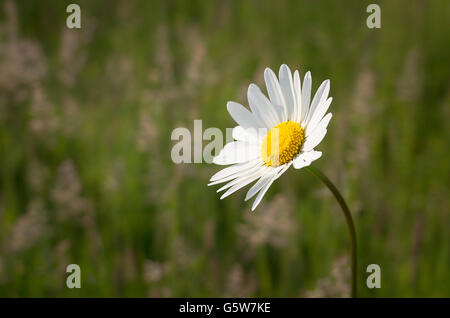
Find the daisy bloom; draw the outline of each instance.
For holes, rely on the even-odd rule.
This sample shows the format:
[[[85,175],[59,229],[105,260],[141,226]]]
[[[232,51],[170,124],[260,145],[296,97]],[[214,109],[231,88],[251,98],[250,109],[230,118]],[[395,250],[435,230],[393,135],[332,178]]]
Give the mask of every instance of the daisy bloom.
[[[328,96],[330,88],[329,80],[325,80],[320,86],[311,101],[311,91],[312,81],[310,72],[307,72],[301,84],[299,72],[296,70],[293,75],[287,65],[281,65],[279,72],[279,77],[269,68],[265,68],[264,77],[269,97],[268,99],[256,84],[250,84],[248,90],[248,99],[250,110],[236,102],[227,102],[227,110],[238,125],[233,130],[233,141],[227,144],[213,160],[216,165],[232,165],[211,176],[209,185],[225,183],[217,192],[226,190],[220,199],[224,198],[252,182],[257,181],[248,191],[245,200],[249,200],[256,195],[252,207],[252,211],[256,208],[271,185],[277,179],[291,166],[298,169],[308,166],[314,161],[321,157],[322,152],[315,150],[327,133],[327,127],[332,117],[331,113],[326,113],[332,101]]]

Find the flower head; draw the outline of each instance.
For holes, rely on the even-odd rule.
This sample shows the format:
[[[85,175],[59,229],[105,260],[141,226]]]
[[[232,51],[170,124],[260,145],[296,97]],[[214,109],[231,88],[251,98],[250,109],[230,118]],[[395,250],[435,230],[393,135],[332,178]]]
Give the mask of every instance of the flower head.
[[[270,68],[266,68],[264,75],[269,98],[264,95],[256,84],[250,84],[248,90],[248,100],[251,111],[236,102],[228,102],[227,109],[238,125],[233,130],[233,137],[235,141],[228,143],[214,159],[214,163],[220,165],[231,165],[212,176],[210,185],[228,182],[217,191],[227,190],[220,198],[222,199],[249,184],[257,180],[247,193],[245,201],[257,195],[252,207],[252,211],[256,208],[272,183],[277,179],[292,165],[297,169],[308,166],[315,160],[321,157],[322,152],[313,150],[322,140],[326,134],[328,125],[332,117],[331,113],[326,113],[332,101],[328,96],[330,87],[329,80],[324,81],[318,89],[311,102],[311,73],[307,72],[301,85],[299,72],[295,70],[293,77],[288,65],[281,65],[279,72],[279,79]]]

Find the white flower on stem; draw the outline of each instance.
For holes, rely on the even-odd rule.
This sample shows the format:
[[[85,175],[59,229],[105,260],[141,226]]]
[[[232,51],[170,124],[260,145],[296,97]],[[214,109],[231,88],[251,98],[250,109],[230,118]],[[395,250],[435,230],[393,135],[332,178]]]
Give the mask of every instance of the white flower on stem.
[[[248,90],[248,99],[250,110],[235,102],[228,102],[227,108],[231,116],[238,125],[233,130],[233,137],[235,141],[228,143],[214,159],[214,163],[220,165],[232,165],[211,176],[209,185],[227,183],[216,192],[226,190],[220,199],[224,198],[252,182],[257,181],[248,191],[245,200],[249,200],[256,195],[252,210],[256,208],[271,185],[277,179],[292,165],[297,169],[305,167],[321,157],[322,152],[314,150],[324,138],[327,132],[327,127],[332,117],[331,113],[326,114],[333,98],[328,97],[330,87],[329,80],[324,81],[320,86],[311,101],[311,73],[307,72],[301,85],[299,72],[295,70],[293,77],[288,65],[281,65],[279,72],[279,79],[270,68],[266,68],[264,76],[269,98],[264,95],[257,85],[250,84]]]

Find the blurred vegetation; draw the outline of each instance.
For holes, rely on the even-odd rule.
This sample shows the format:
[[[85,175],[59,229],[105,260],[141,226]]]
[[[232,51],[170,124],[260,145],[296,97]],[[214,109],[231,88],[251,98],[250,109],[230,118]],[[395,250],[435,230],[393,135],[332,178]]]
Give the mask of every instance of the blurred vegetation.
[[[206,187],[209,177],[221,167],[205,164],[173,164],[170,158],[172,129],[183,126],[193,130],[193,119],[202,119],[205,127],[234,127],[225,107],[228,99],[246,104],[246,89],[252,81],[263,87],[263,72],[266,65],[276,70],[283,62],[303,73],[311,69],[314,91],[325,78],[330,78],[333,118],[324,142],[318,147],[325,155],[315,163],[341,188],[354,214],[359,240],[359,295],[366,297],[450,297],[450,201],[449,192],[450,48],[450,1],[380,1],[382,29],[366,28],[366,8],[370,1],[81,1],[82,29],[66,29],[66,6],[73,1],[22,1],[0,1],[0,296],[193,296],[274,296],[279,297],[348,296],[348,233],[340,209],[326,188],[304,170],[289,170],[270,190],[255,213],[245,201],[243,190],[220,202],[215,187]],[[381,290],[368,290],[365,285],[367,264],[378,263],[382,270]],[[82,289],[66,289],[66,265],[73,263],[81,265]]]

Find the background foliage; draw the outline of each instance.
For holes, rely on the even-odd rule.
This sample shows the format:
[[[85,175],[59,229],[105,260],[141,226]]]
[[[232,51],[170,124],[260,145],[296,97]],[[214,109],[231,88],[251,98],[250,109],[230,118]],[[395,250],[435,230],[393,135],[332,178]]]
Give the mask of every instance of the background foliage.
[[[325,78],[330,78],[333,117],[326,140],[318,147],[325,155],[315,164],[339,185],[354,212],[359,242],[359,294],[367,297],[450,296],[450,237],[449,156],[450,78],[450,1],[380,1],[383,28],[371,30],[366,27],[368,1],[157,1],[79,1],[82,11],[82,29],[66,29],[66,6],[73,1],[0,1],[0,296],[348,296],[349,286],[346,224],[333,197],[310,173],[291,170],[272,187],[258,209],[252,213],[243,190],[220,202],[214,187],[205,187],[209,178],[220,167],[204,164],[174,165],[170,159],[172,129],[183,126],[193,130],[193,119],[203,119],[203,127],[233,127],[225,106],[228,99],[246,104],[246,88],[252,81],[262,86],[265,66],[277,69],[283,62],[302,73],[312,70],[314,91]],[[82,289],[65,288],[65,267],[72,262],[82,266]],[[382,289],[370,290],[365,287],[366,265],[375,263],[382,268]]]

